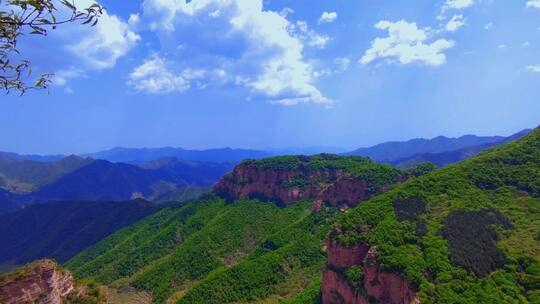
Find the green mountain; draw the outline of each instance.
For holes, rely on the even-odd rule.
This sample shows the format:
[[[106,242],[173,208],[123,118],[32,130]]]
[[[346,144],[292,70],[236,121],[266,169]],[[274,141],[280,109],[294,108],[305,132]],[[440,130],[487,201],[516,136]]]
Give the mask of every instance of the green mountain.
[[[274,204],[248,200],[227,203],[222,199],[208,194],[200,199],[176,206],[170,206],[128,228],[121,230],[73,258],[66,265],[76,276],[119,287],[128,284],[152,294],[156,303],[163,303],[169,299],[177,299],[178,303],[215,303],[242,302],[260,299],[292,299],[311,283],[319,281],[325,258],[322,248],[336,211],[327,207],[318,214],[313,214],[307,209],[312,202],[305,201],[286,208],[280,208]]]
[[[228,202],[211,194],[197,200],[169,206],[129,227],[124,228],[69,260],[66,265],[77,277],[116,287],[130,286],[151,294],[156,303],[319,303],[407,303],[396,298],[418,300],[422,303],[540,303],[540,128],[520,140],[489,150],[463,162],[422,175],[424,170],[400,185],[389,187],[388,191],[343,212],[323,206],[317,214],[309,210],[314,200],[305,200],[283,207],[255,200],[239,200]],[[271,167],[287,178],[287,158],[273,158]],[[251,179],[242,185],[257,184],[257,180]],[[336,191],[335,196],[347,194]]]
[[[139,200],[122,202],[74,202],[70,201],[43,205],[37,204],[0,216],[0,263],[9,262],[13,264],[20,265],[36,259],[47,258],[52,258],[60,262],[64,262],[86,248],[92,245],[116,231],[137,221],[157,211],[158,207],[150,202]]]
[[[346,248],[357,246],[367,246],[376,253],[380,270],[402,275],[417,292],[421,303],[540,303],[540,129],[536,129],[522,139],[487,151],[473,158],[409,181],[393,190],[361,204],[341,218],[330,234],[330,238]],[[372,296],[367,289],[372,287],[361,274],[368,268],[365,261],[344,268],[331,270],[339,276],[348,277],[351,290],[356,290],[356,298],[368,299]],[[347,276],[355,269],[361,271],[359,276]],[[347,293],[342,289],[341,295]]]

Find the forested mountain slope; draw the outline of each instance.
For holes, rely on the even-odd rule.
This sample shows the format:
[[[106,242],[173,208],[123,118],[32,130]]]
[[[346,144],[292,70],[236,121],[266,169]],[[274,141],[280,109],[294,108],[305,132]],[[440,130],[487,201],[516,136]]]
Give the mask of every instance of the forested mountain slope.
[[[71,201],[56,203],[32,205],[17,211],[0,216],[0,263],[7,262],[19,265],[41,258],[52,258],[60,262],[64,262],[87,247],[101,240],[114,232],[139,220],[157,211],[158,207],[150,202],[139,200],[122,202],[77,202]]]
[[[343,213],[330,206],[312,210],[313,198],[279,207],[266,195],[267,202],[237,198],[249,198],[248,192],[235,192],[239,197],[228,197],[228,201],[211,195],[180,205],[172,205],[141,221],[112,235],[70,260],[66,265],[76,276],[116,287],[131,286],[151,294],[156,303],[229,303],[248,302],[271,303],[371,303],[407,303],[414,300],[423,303],[539,303],[540,296],[540,128],[522,139],[485,152],[471,159],[386,188],[387,192],[376,196]],[[242,187],[262,181],[302,188],[306,183],[289,183],[298,180],[300,169],[319,164],[323,173],[333,161],[332,167],[346,159],[323,155],[308,159],[285,157],[247,163],[264,171],[247,167],[248,176],[237,174],[232,185]],[[335,192],[336,198],[347,194]],[[307,181],[316,181],[309,174]]]
[[[403,300],[415,297],[424,303],[540,303],[540,129],[536,129],[522,139],[485,152],[471,159],[407,182],[391,191],[363,203],[348,212],[333,229],[329,241],[340,252],[357,253],[357,260],[341,263],[330,260],[323,282],[323,297],[327,304],[341,297],[347,298],[349,303],[361,303],[372,298],[394,303],[388,300],[391,295],[382,293],[380,288],[388,285],[388,278],[400,276],[411,289],[396,291],[393,296]],[[377,282],[372,281],[374,262],[379,272],[379,278],[385,277]]]
[[[70,260],[66,265],[79,278],[93,279],[99,282],[118,287],[128,284],[153,295],[155,302],[208,303],[244,302],[265,299],[292,299],[311,283],[315,282],[315,294],[318,295],[318,283],[325,258],[322,250],[325,238],[336,211],[325,208],[318,214],[312,214],[309,210],[310,202],[305,201],[283,209],[271,203],[245,200],[229,203],[210,194],[200,199],[177,206],[170,206],[128,228],[121,230]]]

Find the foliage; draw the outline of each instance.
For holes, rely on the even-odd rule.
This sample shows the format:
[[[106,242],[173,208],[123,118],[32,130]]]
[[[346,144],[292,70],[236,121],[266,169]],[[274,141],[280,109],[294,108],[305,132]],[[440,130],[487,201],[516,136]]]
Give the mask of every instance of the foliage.
[[[325,208],[320,214],[308,214],[298,221],[287,226],[271,236],[249,255],[247,259],[230,268],[215,272],[193,287],[179,303],[218,303],[247,302],[265,299],[274,294],[281,294],[286,298],[298,293],[296,297],[289,299],[293,303],[314,303],[307,300],[318,300],[320,291],[320,275],[325,264],[325,254],[321,250],[326,234],[337,212],[332,208]],[[292,286],[300,285],[300,290],[290,290]],[[270,249],[265,244],[269,243],[275,244]],[[299,292],[308,289],[309,293]]]
[[[476,211],[466,211],[460,210],[452,211],[448,216],[441,231],[442,236],[448,240],[450,258],[453,263],[473,272],[478,276],[485,276],[507,263],[507,257],[496,248],[495,243],[497,239],[497,233],[494,227],[496,225],[504,229],[510,229],[512,226],[508,219],[495,210],[489,210],[483,209]]]
[[[364,276],[363,268],[360,266],[352,266],[344,270],[344,274],[350,285],[357,290],[363,288]]]
[[[540,260],[540,246],[537,239],[540,223],[540,131],[537,129],[522,139],[500,147],[486,151],[471,159],[410,180],[388,192],[363,203],[348,212],[331,231],[329,236],[345,244],[364,242],[377,246],[378,260],[383,269],[401,273],[417,286],[423,303],[536,303],[539,297],[538,278],[534,271],[534,267]],[[420,199],[425,203],[425,207],[405,204]],[[525,269],[533,269],[530,273]]]
[[[410,169],[406,170],[406,174],[411,177],[419,177],[425,175],[434,171],[438,168],[436,165],[430,162],[425,162],[416,165]]]
[[[397,219],[401,221],[405,220],[412,221],[416,220],[418,217],[426,212],[426,205],[422,198],[416,197],[405,199],[398,199],[393,202],[394,210]]]
[[[176,206],[172,205],[130,227],[121,230],[70,260],[66,265],[78,277],[118,286],[130,284],[141,290],[150,291],[156,303],[162,303],[174,296],[175,291],[182,291],[181,303],[198,303],[202,302],[221,303],[228,300],[245,301],[272,297],[293,298],[319,276],[324,267],[325,255],[321,250],[325,237],[336,214],[333,208],[323,208],[319,214],[312,214],[307,210],[311,202],[302,202],[282,209],[273,204],[256,201],[239,201],[229,204],[210,194],[199,199]]]
[[[148,201],[138,200],[137,201],[115,202],[75,202],[71,201],[56,203],[32,205],[17,211],[0,216],[0,242],[2,246],[0,253],[0,262],[11,261],[21,264],[45,257],[54,259],[60,262],[64,262],[79,252],[118,230],[135,222],[157,211],[158,207]]]
[[[289,180],[283,181],[282,186],[286,188],[292,188],[296,187],[302,189],[311,186],[316,186],[317,183],[324,183],[324,180],[314,181],[309,181],[308,176],[316,172],[338,170],[342,171],[356,178],[366,182],[368,192],[372,194],[378,193],[381,188],[394,184],[403,172],[385,164],[377,164],[371,161],[369,158],[356,156],[340,156],[332,154],[319,154],[314,156],[292,155],[280,156],[255,160],[247,160],[242,162],[242,164],[264,170],[291,171],[298,171],[299,175]]]
[[[22,94],[27,90],[33,88],[47,88],[49,84],[51,74],[44,74],[37,78],[33,85],[29,85],[24,82],[24,78],[31,73],[31,65],[29,61],[24,59],[17,60],[20,54],[17,45],[18,40],[25,35],[39,35],[46,36],[49,31],[55,29],[57,25],[78,21],[95,26],[99,18],[103,13],[103,8],[99,5],[95,3],[84,9],[79,9],[69,0],[5,0],[0,2],[0,88],[8,92],[13,90],[18,91]]]

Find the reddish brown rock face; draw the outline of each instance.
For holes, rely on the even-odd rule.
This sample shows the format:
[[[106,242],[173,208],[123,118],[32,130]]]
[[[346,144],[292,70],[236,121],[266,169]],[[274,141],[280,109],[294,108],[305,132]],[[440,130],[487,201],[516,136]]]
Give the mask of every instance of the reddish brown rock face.
[[[355,206],[361,201],[370,197],[375,193],[368,193],[366,183],[361,180],[352,177],[342,170],[323,170],[315,172],[303,172],[299,170],[279,170],[263,169],[244,164],[239,164],[232,173],[225,176],[214,186],[214,192],[220,196],[233,200],[240,199],[256,199],[267,200],[286,205],[305,199],[317,199],[326,204],[334,206],[344,205]],[[287,183],[300,178],[307,183],[302,186],[287,186]]]
[[[401,275],[394,273],[382,271],[379,266],[374,248],[364,244],[361,244],[349,247],[340,245],[333,241],[327,241],[328,266],[323,273],[322,290],[322,300],[324,304],[365,304],[369,303],[366,299],[376,299],[379,303],[392,304],[404,304],[419,303],[417,292],[413,289],[407,280]],[[347,268],[352,266],[362,266],[364,273],[364,279],[362,288],[354,288],[342,273]]]
[[[327,262],[328,264],[338,268],[346,268],[351,266],[364,264],[363,262],[371,246],[362,244],[353,245],[355,246],[346,247],[339,244],[335,241],[327,241]]]
[[[59,271],[55,263],[50,261],[46,261],[37,265],[23,276],[10,279],[0,282],[0,303],[11,304],[24,304],[28,303],[49,304],[61,304],[63,298],[73,290],[73,276],[68,272]]]

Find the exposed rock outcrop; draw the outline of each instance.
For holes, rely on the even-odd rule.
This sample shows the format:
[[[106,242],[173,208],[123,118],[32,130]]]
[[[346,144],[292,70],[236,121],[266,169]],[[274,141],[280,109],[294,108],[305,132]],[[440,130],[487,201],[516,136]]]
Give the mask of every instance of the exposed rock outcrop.
[[[361,201],[386,191],[390,185],[403,180],[396,169],[385,168],[387,175],[386,183],[380,185],[370,179],[368,174],[361,175],[344,168],[332,165],[320,165],[315,168],[311,166],[313,158],[318,157],[330,164],[334,161],[344,159],[337,156],[320,155],[315,157],[299,156],[292,161],[288,159],[293,164],[286,164],[274,161],[271,166],[263,162],[266,160],[256,161],[245,161],[234,168],[233,172],[223,177],[214,187],[214,193],[230,200],[243,199],[258,199],[275,202],[279,204],[287,205],[305,199],[315,199],[324,204],[335,206],[355,206]],[[366,172],[375,168],[380,169],[381,165],[373,164],[368,160],[357,158],[366,163]],[[346,159],[351,162],[357,160]]]
[[[82,299],[86,297],[87,287],[83,285],[76,285],[70,272],[62,269],[54,262],[50,260],[40,260],[27,265],[16,271],[0,278],[0,303],[5,304],[25,304],[29,303],[44,304],[60,304],[65,303],[69,299]],[[98,301],[88,301],[84,303],[99,303]]]
[[[322,300],[324,304],[367,304],[372,302],[390,304],[406,304],[419,303],[418,294],[408,281],[400,274],[384,271],[380,269],[377,259],[375,248],[365,244],[359,244],[352,246],[343,246],[334,241],[328,241],[327,244],[328,265],[323,274],[322,289]],[[348,280],[344,273],[348,267],[357,266],[362,267],[363,273],[363,279],[355,285]]]

